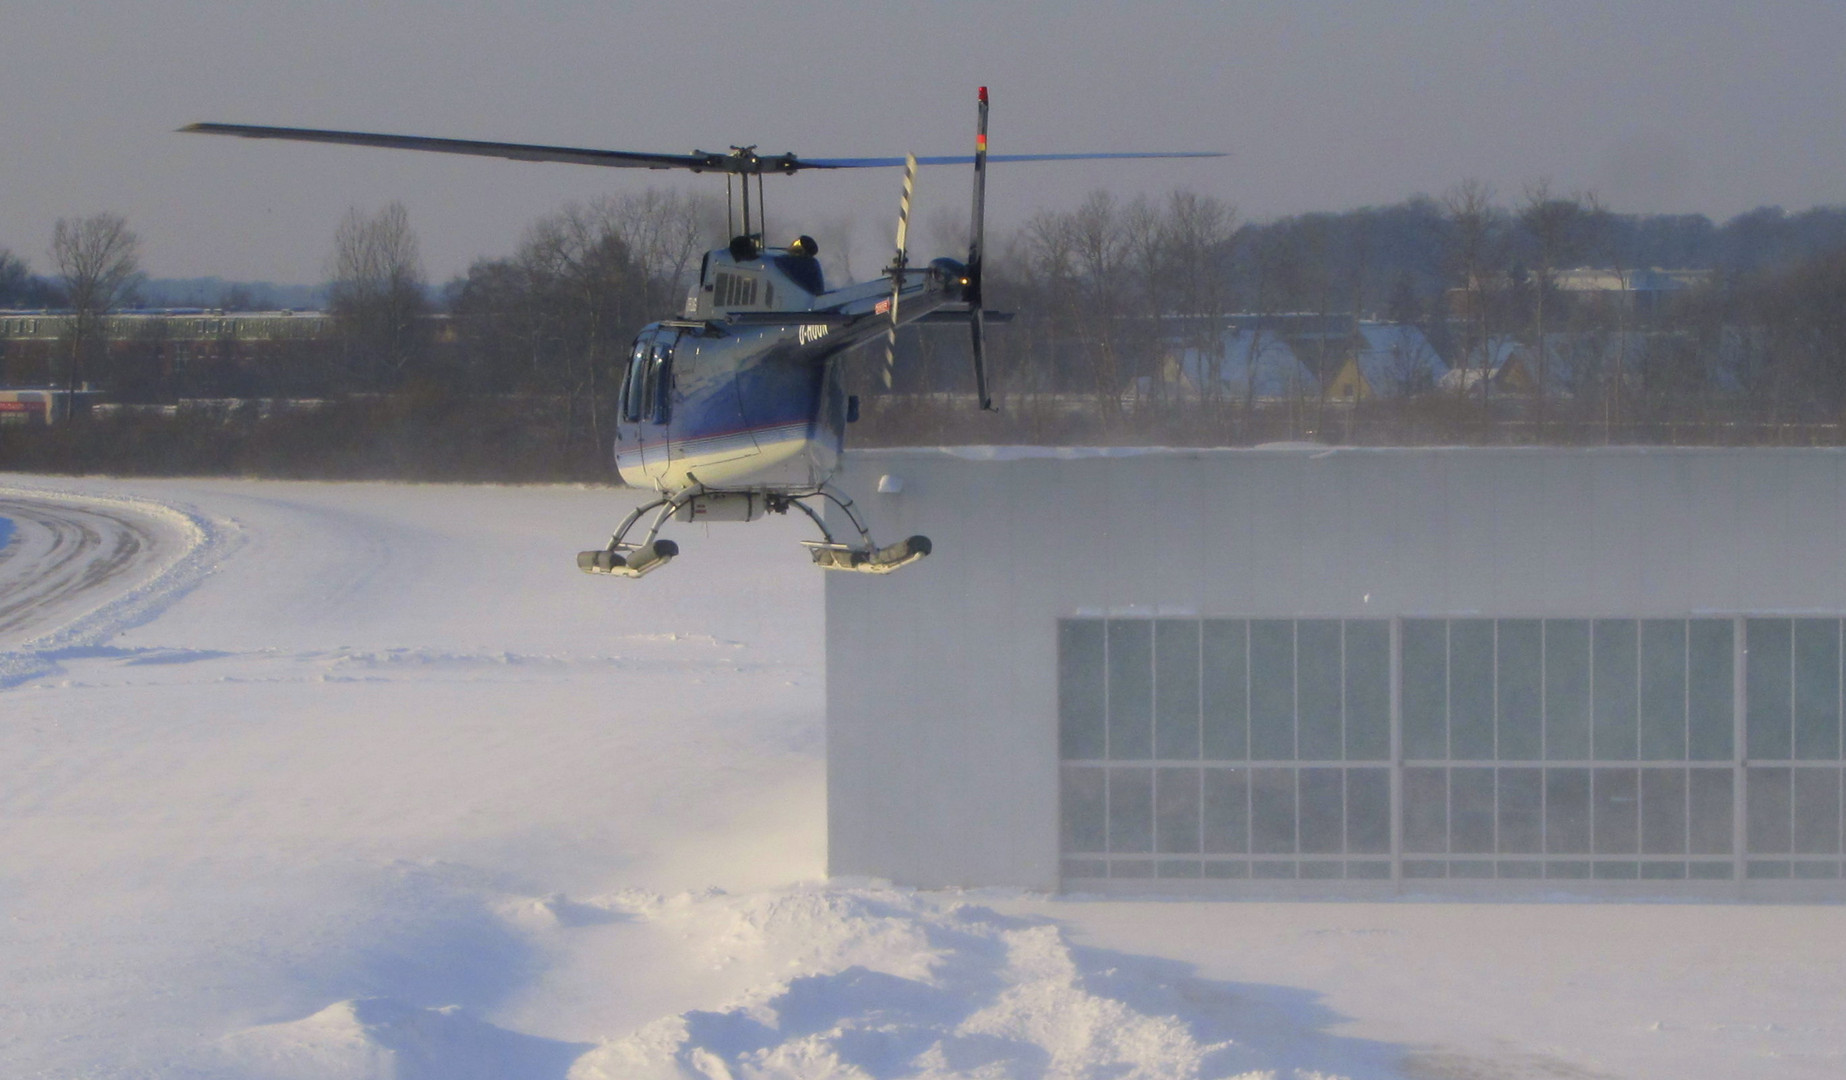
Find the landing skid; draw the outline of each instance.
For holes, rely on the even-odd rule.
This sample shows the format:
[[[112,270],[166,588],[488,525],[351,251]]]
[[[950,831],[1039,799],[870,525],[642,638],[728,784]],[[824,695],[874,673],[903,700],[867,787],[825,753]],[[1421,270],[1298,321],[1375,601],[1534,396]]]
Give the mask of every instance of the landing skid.
[[[801,541],[809,549],[815,565],[826,570],[886,574],[923,558],[933,550],[929,538],[919,535],[882,547],[875,544],[851,501],[826,484],[802,494],[763,492],[733,492],[692,487],[635,508],[616,530],[606,548],[578,553],[578,568],[587,573],[638,578],[669,563],[679,553],[677,543],[657,537],[666,520],[676,515],[690,521],[701,499],[732,506],[730,520],[752,521],[763,512],[786,514],[791,507],[804,513],[821,532],[822,540]],[[827,526],[821,515],[805,501],[823,497],[844,512],[858,534],[858,543],[841,542]],[[651,512],[650,524],[639,542],[627,542],[628,533]]]

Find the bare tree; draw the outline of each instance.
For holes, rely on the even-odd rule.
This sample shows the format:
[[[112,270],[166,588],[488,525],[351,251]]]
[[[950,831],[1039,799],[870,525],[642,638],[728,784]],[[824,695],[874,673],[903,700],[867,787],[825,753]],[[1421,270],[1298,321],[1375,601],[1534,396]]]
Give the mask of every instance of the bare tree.
[[[1580,257],[1587,245],[1592,215],[1586,210],[1584,196],[1554,196],[1548,180],[1542,179],[1526,186],[1524,202],[1517,219],[1532,241],[1535,258],[1533,290],[1533,347],[1537,361],[1537,423],[1541,440],[1545,429],[1548,401],[1553,389],[1550,363],[1552,351],[1547,342],[1547,302],[1554,290],[1557,270]]]
[[[1218,397],[1223,353],[1224,318],[1229,308],[1228,276],[1221,264],[1231,236],[1236,227],[1237,211],[1217,199],[1178,189],[1170,194],[1164,226],[1166,248],[1177,309],[1189,318],[1187,347],[1202,361],[1199,367],[1201,404]]]
[[[0,307],[15,307],[23,303],[34,281],[27,263],[5,248],[0,248]]]
[[[348,352],[348,368],[363,386],[382,387],[399,385],[411,364],[422,355],[426,337],[424,319],[429,311],[418,241],[402,202],[393,202],[371,216],[356,207],[349,208],[338,227],[330,270],[329,305]]]
[[[1487,356],[1488,340],[1487,317],[1493,223],[1492,189],[1485,182],[1471,178],[1459,183],[1445,194],[1442,201],[1450,232],[1450,255],[1453,272],[1459,280],[1465,306],[1462,351],[1463,376],[1459,386],[1465,394],[1469,388],[1467,374],[1478,348],[1484,365],[1490,368],[1482,374],[1483,386],[1491,376],[1491,358]]]
[[[536,321],[534,342],[543,342],[533,357],[544,373],[543,381],[564,394],[567,404],[566,440],[573,439],[579,412],[594,443],[602,443],[603,396],[617,384],[602,370],[625,350],[627,339],[647,318],[648,278],[625,234],[625,215],[619,202],[600,200],[587,205],[572,204],[532,225],[516,259],[525,275]]]
[[[82,218],[60,218],[55,225],[50,255],[62,279],[72,314],[67,339],[68,353],[65,408],[67,421],[73,414],[75,395],[88,354],[108,347],[104,324],[108,314],[128,300],[141,280],[138,255],[139,240],[121,215],[105,212]]]

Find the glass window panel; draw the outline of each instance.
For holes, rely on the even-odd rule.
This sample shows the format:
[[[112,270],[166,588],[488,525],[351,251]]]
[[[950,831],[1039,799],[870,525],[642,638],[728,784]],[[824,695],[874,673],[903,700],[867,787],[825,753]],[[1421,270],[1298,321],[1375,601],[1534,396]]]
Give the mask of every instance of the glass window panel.
[[[1545,770],[1545,837],[1547,854],[1584,854],[1590,851],[1590,786],[1589,770],[1584,768],[1550,768]]]
[[[1253,877],[1261,879],[1292,879],[1296,877],[1296,863],[1292,861],[1258,861],[1253,864]]]
[[[1682,862],[1643,862],[1640,867],[1640,875],[1642,879],[1653,880],[1684,880],[1687,876],[1687,865]]]
[[[1349,879],[1389,879],[1391,867],[1389,862],[1379,861],[1356,861],[1347,863],[1345,876]]]
[[[1546,759],[1551,760],[1586,760],[1590,758],[1590,624],[1583,620],[1547,620],[1544,625]]]
[[[1203,850],[1207,853],[1244,853],[1248,852],[1248,769],[1205,769],[1203,777],[1203,813],[1204,825]]]
[[[1402,789],[1404,828],[1404,850],[1408,852],[1441,854],[1447,852],[1448,814],[1447,770],[1440,768],[1407,768],[1403,770]]]
[[[1194,768],[1162,768],[1155,771],[1155,805],[1156,851],[1163,853],[1197,853],[1201,851],[1201,769]]]
[[[1639,868],[1636,862],[1609,862],[1599,861],[1594,864],[1593,877],[1597,879],[1634,880],[1639,877]]]
[[[1641,622],[1640,715],[1640,757],[1645,760],[1684,760],[1686,755],[1686,624],[1684,620],[1657,620]]]
[[[1108,829],[1108,851],[1112,853],[1145,853],[1153,851],[1153,769],[1143,767],[1116,767],[1107,769],[1109,786]]]
[[[1301,760],[1340,760],[1343,756],[1341,627],[1336,620],[1300,620],[1296,634],[1298,713],[1298,755]]]
[[[1729,863],[1693,862],[1689,864],[1689,877],[1693,879],[1708,880],[1731,880],[1733,876],[1733,866]]]
[[[1406,619],[1401,624],[1401,671],[1402,749],[1408,759],[1447,759],[1447,623],[1442,620]]]
[[[1802,768],[1793,770],[1792,781],[1793,821],[1792,829],[1793,851],[1797,854],[1839,854],[1841,849],[1841,772],[1836,768]]]
[[[1451,620],[1450,627],[1449,707],[1450,731],[1450,758],[1463,760],[1486,760],[1494,758],[1494,621],[1485,619]]]
[[[1449,877],[1456,879],[1486,879],[1495,877],[1495,864],[1489,860],[1453,860],[1449,866]]]
[[[1105,773],[1103,769],[1065,766],[1061,770],[1062,850],[1067,853],[1102,852],[1106,851],[1106,820]]]
[[[1543,771],[1536,768],[1503,768],[1498,771],[1498,851],[1507,854],[1537,854],[1543,852]]]
[[[1647,769],[1641,771],[1641,793],[1642,853],[1656,855],[1687,853],[1687,775],[1684,769]]]
[[[1752,861],[1746,864],[1746,877],[1753,879],[1786,879],[1791,877],[1791,864],[1788,860]]]
[[[1592,819],[1595,854],[1626,854],[1639,852],[1638,822],[1639,798],[1637,770],[1631,768],[1592,769]]]
[[[1546,864],[1545,875],[1546,879],[1586,879],[1590,877],[1590,864],[1586,862],[1570,861],[1572,862],[1554,862]]]
[[[1363,854],[1387,854],[1390,849],[1390,807],[1389,770],[1384,768],[1353,768],[1346,770],[1346,831],[1348,852]]]
[[[1452,853],[1489,854],[1494,851],[1495,797],[1494,769],[1490,768],[1455,768],[1450,771],[1451,798],[1450,849]]]
[[[1190,860],[1164,859],[1157,862],[1156,877],[1164,879],[1177,878],[1202,878],[1202,868],[1199,860]]]
[[[1792,655],[1791,622],[1785,619],[1749,619],[1746,624],[1746,735],[1747,757],[1754,759],[1780,760],[1792,757],[1791,719],[1792,715]]]
[[[1793,865],[1793,877],[1797,879],[1824,879],[1828,880],[1837,879],[1840,875],[1840,869],[1839,864],[1831,862],[1796,861]]]
[[[1206,620],[1202,625],[1201,640],[1202,666],[1203,754],[1209,760],[1244,760],[1248,758],[1247,692],[1246,679],[1246,624],[1240,620]]]
[[[1403,876],[1408,879],[1446,878],[1447,874],[1447,862],[1435,860],[1409,860],[1402,864]]]
[[[1283,620],[1253,620],[1250,624],[1250,669],[1251,757],[1260,760],[1293,760],[1296,756],[1294,721],[1295,666],[1294,661],[1294,623]]]
[[[1729,855],[1733,853],[1734,799],[1733,774],[1730,769],[1707,769],[1690,769],[1689,782],[1689,853],[1697,855]]]
[[[1059,702],[1061,754],[1064,759],[1101,760],[1106,756],[1104,661],[1104,628],[1101,620],[1067,619],[1059,621]]]
[[[1638,679],[1637,624],[1634,620],[1607,619],[1593,622],[1593,663],[1592,676],[1593,698],[1593,758],[1607,760],[1634,760],[1637,756],[1637,683]]]
[[[1496,877],[1503,879],[1537,879],[1543,876],[1544,863],[1534,861],[1502,861],[1496,865]]]
[[[1341,853],[1344,849],[1343,768],[1304,768],[1299,772],[1300,849],[1303,853],[1326,854]]]
[[[1542,732],[1541,702],[1542,670],[1542,624],[1536,620],[1501,620],[1498,625],[1497,658],[1498,743],[1496,756],[1502,760],[1538,760],[1541,756]]]
[[[1204,876],[1208,878],[1229,879],[1241,879],[1249,877],[1249,863],[1241,861],[1209,861],[1204,862]]]
[[[1154,862],[1145,860],[1115,860],[1110,863],[1110,877],[1120,879],[1141,879],[1153,877]]]
[[[1689,757],[1694,760],[1727,760],[1732,757],[1734,736],[1734,671],[1733,622],[1728,619],[1696,619],[1689,622],[1688,702],[1689,706]]]
[[[1296,826],[1297,808],[1294,769],[1255,769],[1251,771],[1252,797],[1252,852],[1259,854],[1290,854],[1296,851]]]
[[[1154,623],[1156,676],[1155,689],[1155,756],[1164,759],[1198,759],[1200,754],[1200,626],[1196,620],[1161,619]]]
[[[1390,686],[1389,623],[1382,620],[1356,620],[1345,623],[1345,755],[1348,760],[1388,761],[1390,750]]]
[[[1061,875],[1064,879],[1083,878],[1101,879],[1107,877],[1107,861],[1099,859],[1067,859],[1061,863]]]
[[[1151,621],[1142,619],[1108,620],[1107,626],[1109,715],[1108,720],[1109,756],[1113,760],[1150,759],[1152,752],[1152,644]]]
[[[1804,760],[1838,760],[1840,756],[1840,623],[1834,619],[1796,619],[1793,625],[1794,674],[1793,729],[1794,758]]]
[[[1786,767],[1754,767],[1747,770],[1746,783],[1746,833],[1747,851],[1752,854],[1786,854],[1792,849],[1791,808],[1791,770]]]
[[[1325,880],[1342,878],[1342,865],[1340,861],[1319,860],[1317,861],[1304,861],[1300,863],[1298,876],[1302,879]]]

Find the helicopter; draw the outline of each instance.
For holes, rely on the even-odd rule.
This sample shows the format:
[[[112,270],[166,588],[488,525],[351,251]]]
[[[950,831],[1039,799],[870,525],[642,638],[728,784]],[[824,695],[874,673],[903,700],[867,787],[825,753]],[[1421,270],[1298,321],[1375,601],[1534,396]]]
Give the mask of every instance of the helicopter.
[[[986,165],[991,162],[1218,157],[1213,152],[987,154],[988,90],[980,87],[973,156],[821,158],[758,154],[754,145],[676,155],[285,127],[195,123],[180,132],[426,151],[527,161],[723,173],[727,182],[727,219],[740,200],[742,228],[726,246],[707,252],[680,316],[649,323],[636,337],[622,376],[613,453],[620,482],[658,495],[629,513],[602,548],[579,553],[576,565],[587,573],[639,578],[676,558],[679,545],[659,535],[669,519],[685,522],[749,521],[798,509],[819,529],[821,539],[802,542],[821,569],[884,574],[915,562],[933,549],[921,534],[879,546],[849,497],[830,483],[839,466],[847,425],[857,419],[858,400],[845,394],[842,363],[853,350],[884,339],[882,384],[891,387],[898,328],[922,320],[967,322],[977,402],[981,410],[993,410],[985,359],[985,322],[1002,316],[981,307]],[[904,170],[894,256],[880,279],[829,289],[822,272],[816,242],[803,234],[783,248],[765,246],[763,177],[768,174],[901,166]],[[909,264],[908,223],[915,176],[919,165],[973,165],[970,241],[966,260],[938,257],[918,268]],[[812,502],[831,503],[852,529],[844,538],[829,527]],[[629,537],[645,518],[648,524],[637,540]],[[753,215],[751,179],[757,186]]]

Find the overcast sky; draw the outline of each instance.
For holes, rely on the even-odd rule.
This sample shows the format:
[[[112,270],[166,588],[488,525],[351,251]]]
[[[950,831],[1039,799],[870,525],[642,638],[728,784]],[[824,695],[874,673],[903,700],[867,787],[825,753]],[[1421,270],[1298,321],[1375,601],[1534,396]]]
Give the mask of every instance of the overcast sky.
[[[415,3],[0,0],[0,243],[47,271],[46,245],[57,217],[116,210],[140,233],[151,274],[310,282],[322,279],[334,228],[346,207],[406,203],[433,281],[464,271],[473,258],[511,253],[529,222],[570,200],[667,184],[723,194],[715,178],[171,134],[192,120],[311,126],[668,152],[756,143],[765,151],[832,156],[968,152],[976,85],[992,86],[994,152],[1202,149],[1230,152],[1222,161],[1008,166],[990,178],[990,216],[999,227],[1105,187],[1124,197],[1185,187],[1229,200],[1247,219],[1389,202],[1480,177],[1510,201],[1537,177],[1560,189],[1593,189],[1617,210],[1730,215],[1759,205],[1846,204],[1846,3],[1694,0],[1311,3],[747,3],[489,2]],[[854,221],[854,251],[882,252],[895,210],[898,176],[871,172],[770,178],[771,237]],[[918,184],[922,217],[966,215],[966,170],[931,169]]]

